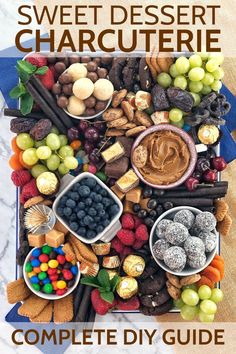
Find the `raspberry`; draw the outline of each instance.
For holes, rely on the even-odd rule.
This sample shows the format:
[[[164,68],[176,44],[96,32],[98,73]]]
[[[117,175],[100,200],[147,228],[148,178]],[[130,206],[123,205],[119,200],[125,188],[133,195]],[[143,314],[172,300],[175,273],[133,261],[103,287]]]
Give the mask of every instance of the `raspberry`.
[[[37,66],[38,67],[47,66],[47,58],[39,53],[34,53],[30,55],[26,58],[26,62],[27,61],[33,65]]]
[[[126,246],[126,248],[125,246],[122,252],[122,257],[125,257],[133,253],[133,251],[131,247]]]
[[[34,179],[32,179],[32,180],[23,186],[20,198],[21,204],[23,201],[23,203],[29,199],[40,194],[37,188],[36,184],[36,180]]]
[[[135,223],[134,228],[137,229],[138,227],[139,226],[143,223],[142,220],[135,215],[133,215],[134,223]]]
[[[114,250],[118,253],[122,253],[123,249],[124,249],[124,245],[123,244],[119,239],[120,238],[116,237],[111,241],[111,248],[116,249]]]
[[[46,89],[51,90],[53,85],[55,84],[54,75],[53,73],[49,68],[44,75],[39,75],[38,77],[41,82]]]
[[[117,232],[117,236],[124,245],[128,245],[129,246],[133,244],[135,240],[135,236],[133,232],[130,230],[122,229]]]
[[[29,171],[28,170],[20,169],[22,170],[13,171],[11,175],[12,182],[13,182],[15,186],[20,187],[22,187],[31,180],[31,175]]]
[[[145,241],[147,241],[149,237],[148,231],[146,225],[143,224],[139,226],[138,227],[135,232],[135,236],[136,240]]]
[[[134,229],[135,224],[134,221],[134,220],[131,214],[124,214],[121,219],[121,223],[123,228],[126,229],[130,229],[130,230]]]
[[[133,249],[138,250],[142,248],[146,241],[138,240],[136,239],[133,245],[132,244]]]
[[[130,299],[125,301],[121,299],[118,299],[117,304],[117,308],[120,310],[127,311],[138,310],[140,306],[140,302],[137,296],[135,296]]]

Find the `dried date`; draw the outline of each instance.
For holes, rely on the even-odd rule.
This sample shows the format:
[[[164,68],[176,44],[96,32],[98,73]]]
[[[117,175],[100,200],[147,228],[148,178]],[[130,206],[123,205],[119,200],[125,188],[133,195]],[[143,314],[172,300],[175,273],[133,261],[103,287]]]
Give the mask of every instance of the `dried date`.
[[[172,87],[167,89],[167,95],[170,102],[172,106],[180,109],[185,112],[190,112],[193,107],[194,103],[194,100],[192,95],[188,92],[179,88],[175,87]]]
[[[38,121],[30,131],[30,134],[33,139],[37,141],[39,141],[43,139],[50,133],[52,126],[52,122],[48,119],[42,119]]]
[[[155,112],[156,111],[164,111],[170,109],[170,105],[167,97],[165,89],[161,87],[162,86],[156,84],[152,89],[151,92],[152,100]]]
[[[18,134],[23,133],[27,133],[34,127],[37,122],[37,120],[29,118],[15,118],[11,120],[10,124],[10,128],[11,132]]]

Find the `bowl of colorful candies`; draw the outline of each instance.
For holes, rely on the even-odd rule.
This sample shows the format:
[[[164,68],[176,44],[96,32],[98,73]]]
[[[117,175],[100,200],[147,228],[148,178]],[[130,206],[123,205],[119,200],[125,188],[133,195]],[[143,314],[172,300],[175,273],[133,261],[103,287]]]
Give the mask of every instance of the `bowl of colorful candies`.
[[[70,294],[75,289],[79,282],[80,276],[79,264],[72,261],[66,257],[62,249],[63,245],[56,248],[51,247],[45,244],[43,247],[38,247],[31,250],[25,260],[23,268],[23,274],[26,284],[33,293],[42,298],[50,300],[55,300],[60,299]]]

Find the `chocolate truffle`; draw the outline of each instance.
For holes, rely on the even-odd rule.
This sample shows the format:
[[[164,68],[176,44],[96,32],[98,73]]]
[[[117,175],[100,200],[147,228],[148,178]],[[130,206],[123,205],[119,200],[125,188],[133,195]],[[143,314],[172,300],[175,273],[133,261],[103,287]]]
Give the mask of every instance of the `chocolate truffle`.
[[[177,222],[174,222],[169,225],[168,225],[166,230],[165,237],[167,241],[174,245],[180,245],[187,239],[188,235],[189,235],[188,230],[185,226]]]
[[[166,230],[169,225],[173,223],[173,221],[168,219],[162,219],[158,224],[156,228],[156,233],[157,237],[161,239],[161,238],[165,238],[165,236]]]
[[[82,78],[80,79],[75,81],[74,85],[73,86],[73,92],[76,97],[82,100],[84,100],[91,96],[94,90],[94,86],[93,82],[90,79],[86,78]]]
[[[165,259],[164,258],[164,254],[166,250],[170,247],[170,244],[164,239],[158,239],[153,246],[153,252],[156,257],[161,260]]]
[[[212,213],[208,212],[202,212],[196,216],[195,223],[196,227],[197,227],[202,231],[212,231],[216,226],[216,221],[215,217]]]
[[[73,82],[80,79],[81,78],[85,78],[87,75],[87,70],[86,66],[80,63],[75,63],[71,65],[70,66],[67,70],[67,72],[72,78]]]
[[[114,91],[114,89],[113,85],[109,80],[105,79],[100,79],[96,81],[94,85],[94,95],[98,100],[105,101],[111,98],[112,95]]]
[[[67,107],[68,112],[73,115],[79,116],[83,114],[85,111],[86,107],[83,101],[74,96],[71,96],[69,99],[69,105]]]
[[[187,255],[188,256],[192,256],[193,258],[196,254],[196,256],[205,252],[205,246],[203,242],[200,238],[193,236],[189,236],[191,237],[188,237],[184,244],[184,248]]]
[[[164,263],[173,271],[177,272],[181,272],[184,268],[186,264],[186,254],[184,250],[180,247],[176,246],[174,246],[167,249],[164,254]]]
[[[193,225],[195,218],[194,214],[189,210],[185,209],[183,210],[181,210],[175,214],[174,218],[174,222],[177,222],[182,224],[188,229],[190,229]]]

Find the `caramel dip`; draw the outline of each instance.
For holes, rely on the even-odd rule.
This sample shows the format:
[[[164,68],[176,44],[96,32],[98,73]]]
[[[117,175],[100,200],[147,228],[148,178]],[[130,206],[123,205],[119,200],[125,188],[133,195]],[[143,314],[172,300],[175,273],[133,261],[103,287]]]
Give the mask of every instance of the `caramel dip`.
[[[179,135],[171,131],[163,130],[152,133],[144,138],[136,149],[133,151],[132,160],[134,164],[147,182],[158,185],[167,185],[178,181],[184,174],[188,168],[190,161],[190,152],[187,145]]]

